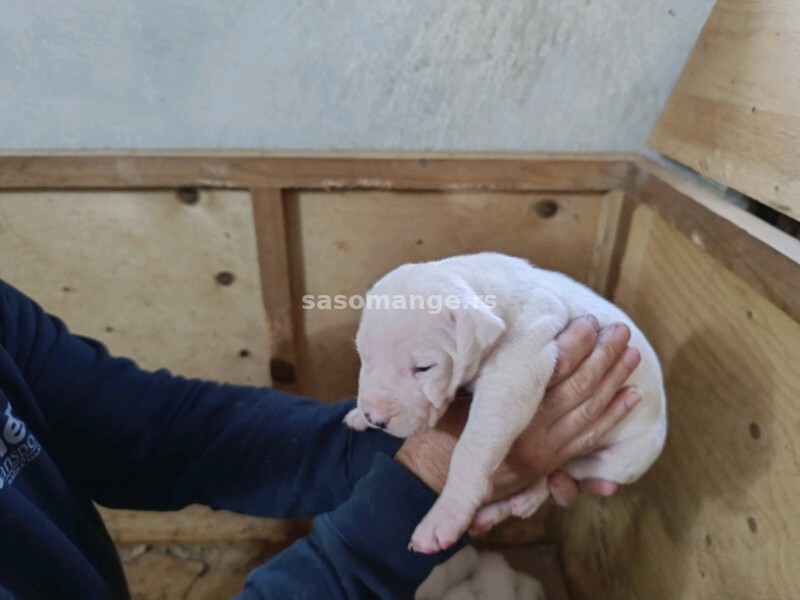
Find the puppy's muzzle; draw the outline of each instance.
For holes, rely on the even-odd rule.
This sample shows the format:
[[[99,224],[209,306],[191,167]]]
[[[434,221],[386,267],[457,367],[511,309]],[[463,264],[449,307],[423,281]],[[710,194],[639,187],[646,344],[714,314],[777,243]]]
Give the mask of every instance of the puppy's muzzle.
[[[367,422],[373,427],[384,430],[388,427],[388,425],[390,418],[383,419],[377,418],[372,415],[368,412],[364,412],[364,417]]]

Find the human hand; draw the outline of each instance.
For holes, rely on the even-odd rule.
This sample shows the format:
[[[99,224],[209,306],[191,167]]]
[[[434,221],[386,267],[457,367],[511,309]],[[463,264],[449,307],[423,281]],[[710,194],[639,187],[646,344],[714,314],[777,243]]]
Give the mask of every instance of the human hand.
[[[550,493],[558,504],[565,506],[575,500],[580,490],[602,496],[612,495],[617,490],[617,483],[600,479],[586,479],[579,484],[558,468],[571,459],[594,451],[603,437],[633,409],[640,399],[639,391],[630,388],[620,389],[641,360],[638,350],[627,347],[631,331],[623,324],[613,324],[601,330],[594,317],[584,317],[573,321],[556,339],[560,350],[557,365],[542,403],[528,428],[517,438],[504,464],[495,476],[494,497],[507,497],[504,487],[516,492],[517,477],[536,464],[547,474]],[[556,449],[560,441],[564,445]]]
[[[626,347],[630,337],[630,330],[623,324],[609,326],[600,331],[596,321],[592,316],[575,319],[556,339],[559,346],[559,359],[547,392],[535,417],[514,443],[505,461],[494,475],[489,501],[508,497],[526,488],[548,474],[550,490],[558,504],[568,504],[578,495],[578,484],[557,469],[569,460],[593,451],[604,435],[625,417],[641,398],[637,391],[629,389],[619,389],[638,364],[640,358],[637,350]],[[440,493],[445,483],[451,454],[468,416],[469,404],[466,400],[457,400],[452,403],[436,428],[406,440],[395,458],[414,473],[433,490]],[[580,485],[585,491],[607,495],[616,491],[616,484],[601,480],[588,480]]]

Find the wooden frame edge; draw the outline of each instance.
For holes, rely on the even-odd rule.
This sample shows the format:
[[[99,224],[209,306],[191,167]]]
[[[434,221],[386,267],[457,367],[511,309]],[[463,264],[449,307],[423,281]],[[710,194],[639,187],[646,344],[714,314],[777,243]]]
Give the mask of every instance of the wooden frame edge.
[[[647,159],[641,158],[635,162],[625,191],[635,202],[649,205],[665,220],[794,319],[800,321],[800,278],[796,276],[800,259],[800,241],[723,199],[716,194]]]
[[[634,157],[629,155],[536,155],[369,154],[295,154],[208,152],[113,153],[72,152],[68,153],[0,153],[0,190],[47,189],[93,189],[189,187],[303,189],[399,189],[416,190],[597,191],[604,192],[617,187],[626,179]]]

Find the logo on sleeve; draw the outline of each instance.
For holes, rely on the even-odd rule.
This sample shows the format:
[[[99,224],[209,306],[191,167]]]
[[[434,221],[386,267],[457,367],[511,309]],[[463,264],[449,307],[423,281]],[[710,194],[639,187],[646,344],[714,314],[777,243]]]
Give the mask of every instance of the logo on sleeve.
[[[39,442],[29,430],[24,422],[14,416],[10,404],[6,404],[6,408],[0,417],[0,490],[11,484],[23,468],[40,454],[41,446]]]

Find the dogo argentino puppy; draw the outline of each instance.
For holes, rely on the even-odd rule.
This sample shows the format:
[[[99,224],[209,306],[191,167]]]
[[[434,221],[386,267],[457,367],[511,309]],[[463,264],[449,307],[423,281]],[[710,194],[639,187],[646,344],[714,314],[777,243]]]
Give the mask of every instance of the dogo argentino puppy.
[[[663,448],[667,428],[665,391],[658,358],[643,334],[622,310],[563,274],[533,267],[525,260],[495,253],[480,253],[425,263],[403,265],[380,279],[368,293],[355,342],[361,363],[357,406],[344,420],[353,429],[379,428],[399,437],[412,436],[436,425],[461,386],[474,394],[466,426],[453,452],[446,485],[436,503],[414,531],[409,547],[428,554],[452,546],[472,523],[484,529],[510,515],[530,517],[550,493],[544,479],[522,493],[477,511],[488,495],[491,477],[520,433],[531,420],[542,399],[558,358],[555,337],[573,318],[592,313],[602,326],[621,321],[631,327],[631,345],[641,352],[641,362],[625,384],[639,388],[642,398],[632,412],[604,437],[598,450],[564,464],[563,470],[577,480],[600,478],[624,484],[633,482],[651,466]]]

